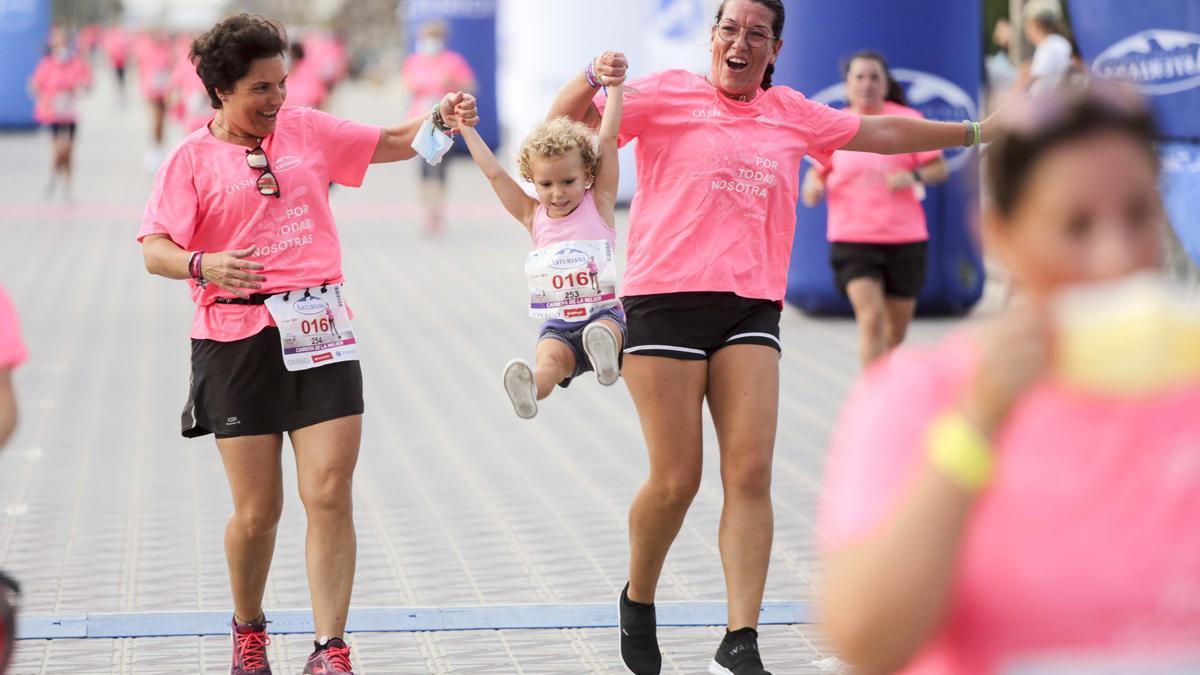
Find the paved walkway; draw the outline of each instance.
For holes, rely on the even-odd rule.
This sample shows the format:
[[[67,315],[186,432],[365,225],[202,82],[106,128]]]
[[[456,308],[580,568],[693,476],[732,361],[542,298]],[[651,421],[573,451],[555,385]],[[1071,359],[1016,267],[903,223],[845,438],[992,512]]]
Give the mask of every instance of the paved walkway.
[[[528,236],[503,211],[472,164],[458,161],[450,170],[452,202],[447,235],[432,242],[419,236],[413,165],[375,166],[361,190],[336,189],[334,197],[364,365],[368,416],[355,496],[360,548],[354,606],[427,607],[548,603],[612,603],[626,578],[626,509],[647,468],[637,417],[624,386],[604,388],[587,378],[550,398],[532,423],[515,418],[499,384],[499,370],[511,356],[532,356],[537,322],[524,316],[522,266]],[[23,413],[19,430],[0,460],[0,565],[25,583],[24,612],[31,616],[75,616],[96,612],[225,611],[230,606],[221,538],[231,501],[211,439],[186,441],[177,432],[187,379],[190,302],[182,284],[146,275],[134,237],[153,178],[141,168],[147,134],[140,102],[118,108],[107,73],[100,76],[79,124],[77,191],[73,203],[43,200],[49,144],[44,135],[0,135],[0,278],[18,306],[33,356],[16,378]],[[783,319],[782,397],[774,488],[777,526],[766,599],[800,603],[813,599],[816,579],[813,523],[828,431],[857,368],[853,324],[809,319],[789,308]],[[613,628],[351,634],[358,673],[622,673]],[[13,673],[217,673],[228,668],[228,637],[27,640],[20,643]],[[668,560],[659,600],[714,603],[725,597],[716,539],[721,496],[712,428],[707,429],[704,483]],[[295,492],[294,468],[285,463],[287,500],[266,601],[268,611],[308,606],[303,557],[304,515]],[[829,647],[815,626],[764,626],[761,645],[768,664],[778,674],[814,673]],[[721,638],[719,627],[663,628],[666,673],[700,673]],[[398,90],[356,85],[338,93],[333,111],[376,123],[395,121],[404,101]],[[308,635],[280,635],[270,647],[276,673],[297,673],[310,647]],[[921,322],[914,327],[913,340],[928,342],[945,332],[950,322]]]

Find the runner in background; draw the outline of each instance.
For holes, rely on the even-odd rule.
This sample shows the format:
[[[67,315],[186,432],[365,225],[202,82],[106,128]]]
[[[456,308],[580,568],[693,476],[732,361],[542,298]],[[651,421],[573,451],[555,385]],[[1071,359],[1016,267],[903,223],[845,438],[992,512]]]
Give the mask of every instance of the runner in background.
[[[61,184],[61,193],[66,200],[72,198],[72,155],[78,120],[78,98],[91,83],[91,70],[84,58],[70,50],[64,30],[57,27],[52,32],[46,54],[36,67],[29,85],[35,99],[35,119],[50,130],[53,158],[51,175],[46,188],[46,198],[52,197],[57,186]]]
[[[915,310],[916,298],[926,278],[928,233],[922,201],[925,185],[941,184],[950,173],[940,151],[895,155],[834,151],[829,164],[816,164],[807,172],[802,189],[802,199],[806,206],[814,206],[824,196],[828,201],[828,234],[835,283],[852,304],[860,335],[860,361],[864,366],[902,343]],[[849,111],[861,115],[896,115],[923,119],[923,115],[908,106],[901,85],[892,77],[885,58],[874,51],[862,51],[851,57],[844,70]]]
[[[323,84],[328,95],[332,95],[337,86],[345,79],[349,71],[349,58],[343,42],[331,33],[324,30],[314,30],[305,33],[301,41],[306,53],[306,58],[311,59]]]
[[[136,42],[135,53],[137,62],[139,87],[142,95],[149,105],[150,112],[152,145],[145,156],[145,165],[148,170],[156,170],[165,155],[164,142],[167,92],[173,66],[173,50],[169,35],[163,30],[155,29],[143,33]]]
[[[131,47],[129,36],[121,26],[111,26],[104,31],[102,42],[102,47],[114,72],[117,81],[119,100],[123,108],[126,100],[126,68]]]
[[[469,150],[508,212],[529,231],[535,249],[524,264],[530,293],[530,316],[546,319],[540,328],[533,369],[522,359],[512,359],[503,370],[502,383],[517,415],[528,420],[538,413],[538,402],[551,394],[556,386],[567,387],[575,377],[594,370],[601,385],[614,385],[620,373],[620,356],[626,333],[624,312],[616,295],[615,249],[616,245],[615,212],[619,174],[616,142],[621,113],[622,87],[613,86],[598,135],[581,123],[560,117],[538,125],[524,142],[517,156],[522,179],[533,184],[538,198],[531,198],[502,167],[473,126],[460,126]]]
[[[308,107],[320,110],[323,106],[328,93],[325,84],[321,78],[316,64],[308,58],[303,44],[299,42],[292,42],[290,46],[287,86],[287,97],[283,105],[297,107]]]
[[[79,54],[90,62],[99,44],[101,36],[101,27],[96,24],[89,24],[80,28],[77,32],[75,42]]]
[[[216,111],[210,123],[185,137],[166,158],[157,175],[138,236],[149,273],[187,282],[196,308],[192,329],[191,378],[180,431],[186,438],[214,434],[232,494],[234,511],[226,527],[225,544],[234,609],[231,625],[232,675],[269,674],[267,620],[262,606],[283,501],[282,448],[286,432],[294,449],[300,496],[307,515],[306,560],[315,631],[314,648],[302,672],[317,675],[351,672],[350,650],[343,638],[355,572],[356,546],[351,485],[361,440],[362,376],[342,289],[341,249],[328,198],[330,183],[359,186],[370,164],[413,158],[412,142],[422,122],[460,116],[469,122],[475,115],[474,100],[449,94],[424,116],[387,129],[360,124],[307,108],[284,108],[287,40],[279,23],[241,13],[227,18],[195,41],[191,55]]]
[[[402,67],[402,78],[411,95],[408,116],[412,117],[426,110],[446,91],[473,91],[475,87],[475,75],[463,56],[446,48],[448,32],[446,24],[441,21],[432,21],[421,25],[415,51],[406,58]],[[431,166],[425,162],[420,163],[420,195],[424,213],[423,233],[429,237],[442,233],[444,222],[444,205],[449,155],[438,164]]]
[[[213,117],[213,110],[206,90],[190,57],[190,49],[193,36],[181,34],[176,37],[174,63],[167,87],[167,101],[169,113],[173,120],[181,126],[186,134],[204,126]]]

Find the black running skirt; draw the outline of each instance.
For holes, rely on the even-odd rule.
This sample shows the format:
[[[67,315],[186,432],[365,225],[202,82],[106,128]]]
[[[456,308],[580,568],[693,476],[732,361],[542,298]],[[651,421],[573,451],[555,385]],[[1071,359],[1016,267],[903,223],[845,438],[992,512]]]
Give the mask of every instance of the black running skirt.
[[[192,368],[188,400],[182,415],[182,436],[191,438],[213,433],[219,438],[286,432],[333,419],[363,413],[362,379],[359,361],[347,361],[296,372],[287,371],[282,361],[279,332],[276,327],[267,327],[256,335],[232,342],[192,339]]]

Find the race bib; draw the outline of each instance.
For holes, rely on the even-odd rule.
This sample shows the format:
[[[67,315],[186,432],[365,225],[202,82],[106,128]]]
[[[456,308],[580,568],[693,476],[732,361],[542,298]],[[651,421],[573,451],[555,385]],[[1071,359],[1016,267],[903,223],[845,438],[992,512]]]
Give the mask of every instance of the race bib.
[[[74,96],[72,92],[60,92],[53,96],[52,104],[55,116],[61,119],[74,117],[75,113]]]
[[[358,360],[356,340],[353,335],[340,283],[317,288],[301,289],[272,295],[265,303],[279,330],[283,360],[287,371],[298,371],[348,360]]]
[[[597,312],[617,305],[615,264],[611,244],[602,240],[560,242],[529,253],[525,267],[530,296],[529,313],[533,318],[556,319],[572,322],[586,321]]]

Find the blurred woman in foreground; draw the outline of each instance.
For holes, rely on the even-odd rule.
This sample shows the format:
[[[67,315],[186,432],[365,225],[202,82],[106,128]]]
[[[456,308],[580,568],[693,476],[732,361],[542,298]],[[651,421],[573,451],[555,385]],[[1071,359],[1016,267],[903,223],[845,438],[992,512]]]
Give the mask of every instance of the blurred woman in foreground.
[[[1200,324],[1195,307],[1177,304],[1157,281],[1144,278],[1161,264],[1165,219],[1157,190],[1158,168],[1154,122],[1140,103],[1094,87],[1090,92],[1030,100],[988,152],[984,245],[1010,269],[1026,300],[949,337],[933,351],[904,350],[873,367],[852,395],[834,436],[820,524],[828,563],[823,603],[825,624],[841,655],[862,673],[1081,673],[1121,664],[1116,672],[1200,673],[1200,537],[1194,536],[1200,513]]]

